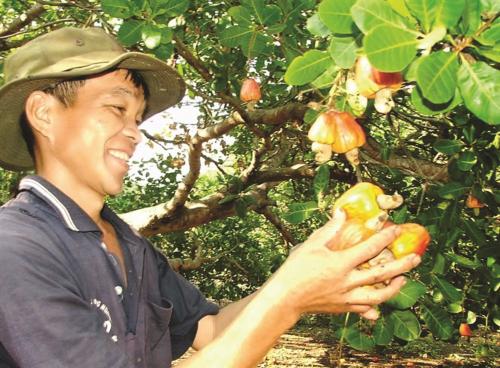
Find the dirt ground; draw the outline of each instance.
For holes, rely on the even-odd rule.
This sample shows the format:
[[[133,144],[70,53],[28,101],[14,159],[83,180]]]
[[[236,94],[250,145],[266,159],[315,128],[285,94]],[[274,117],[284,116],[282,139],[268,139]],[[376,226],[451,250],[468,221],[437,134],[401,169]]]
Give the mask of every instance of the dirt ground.
[[[483,337],[474,337],[469,341],[463,338],[455,344],[435,340],[430,337],[425,337],[402,346],[396,344],[368,353],[358,351],[342,346],[342,355],[339,360],[339,347],[326,328],[298,326],[283,336],[258,367],[263,368],[294,368],[341,367],[348,368],[367,367],[372,368],[427,367],[474,367],[487,368],[500,367],[500,334],[490,334],[488,338],[489,342],[486,346]]]

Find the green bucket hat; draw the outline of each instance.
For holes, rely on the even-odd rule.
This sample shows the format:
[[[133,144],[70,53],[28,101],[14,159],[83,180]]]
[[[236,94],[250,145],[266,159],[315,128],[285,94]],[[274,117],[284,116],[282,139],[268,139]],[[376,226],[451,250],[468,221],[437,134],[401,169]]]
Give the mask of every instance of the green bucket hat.
[[[25,101],[31,92],[42,89],[61,81],[100,73],[116,68],[135,70],[142,76],[149,91],[147,108],[143,117],[147,118],[179,102],[184,95],[185,85],[180,75],[167,64],[151,56],[136,52],[127,52],[114,38],[98,28],[90,28],[84,29],[68,27],[45,34],[23,45],[5,59],[4,69],[5,83],[0,89],[0,166],[10,170],[19,171],[33,168],[34,164],[22,135],[20,120],[25,108]]]

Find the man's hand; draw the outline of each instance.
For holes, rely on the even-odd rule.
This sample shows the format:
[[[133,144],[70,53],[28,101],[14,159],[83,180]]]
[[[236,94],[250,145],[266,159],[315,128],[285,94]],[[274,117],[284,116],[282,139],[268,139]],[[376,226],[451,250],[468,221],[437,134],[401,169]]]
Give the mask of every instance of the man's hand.
[[[337,237],[345,221],[345,214],[341,211],[337,211],[333,219],[316,231],[300,246],[294,251],[277,273],[270,281],[268,286],[277,289],[281,289],[279,295],[287,300],[287,304],[299,314],[312,312],[333,313],[356,312],[369,319],[376,319],[378,314],[373,307],[385,301],[398,293],[405,282],[404,277],[398,275],[408,271],[420,263],[420,256],[412,255],[367,269],[357,269],[356,267],[376,256],[388,245],[394,240],[399,233],[397,225],[383,230],[364,241],[350,248],[342,250],[334,250]],[[388,281],[388,286],[378,289],[370,285]]]
[[[337,238],[345,220],[344,212],[338,212],[331,221],[315,232],[301,245],[295,249],[285,263],[259,291],[228,308],[224,308],[218,316],[207,319],[200,325],[200,330],[210,330],[210,338],[197,338],[199,347],[206,346],[178,366],[185,368],[197,367],[210,368],[231,367],[246,368],[255,367],[277,340],[281,334],[294,325],[303,313],[316,312],[331,313],[356,312],[369,319],[376,319],[379,315],[373,307],[387,300],[399,291],[404,282],[404,277],[398,276],[416,266],[421,261],[418,256],[412,255],[367,269],[356,269],[360,265],[374,257],[393,241],[398,234],[398,226],[392,226],[379,232],[368,239],[350,248],[342,250],[334,250]],[[371,285],[386,281],[391,280],[385,288],[377,289]],[[206,327],[212,325],[217,327]]]

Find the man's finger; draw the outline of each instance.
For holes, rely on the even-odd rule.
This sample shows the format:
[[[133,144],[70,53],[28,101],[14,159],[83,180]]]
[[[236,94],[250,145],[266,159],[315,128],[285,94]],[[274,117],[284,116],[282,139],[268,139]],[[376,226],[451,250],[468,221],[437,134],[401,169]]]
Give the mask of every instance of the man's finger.
[[[360,313],[360,316],[368,320],[375,320],[379,318],[380,314],[375,308],[370,308],[369,310],[363,313]]]
[[[371,287],[359,287],[349,292],[347,296],[349,303],[356,304],[373,305],[377,305],[382,303],[389,299],[395,295],[399,292],[401,288],[406,282],[404,277],[401,276],[394,279],[385,287],[378,289]]]
[[[333,217],[323,226],[314,232],[309,238],[306,242],[313,242],[318,245],[323,246],[329,244],[342,227],[346,219],[345,211],[338,209],[333,213]]]
[[[368,269],[356,270],[352,270],[347,277],[346,283],[352,288],[365,285],[370,285],[386,281],[391,279],[414,268],[420,263],[421,259],[417,254],[411,254],[400,259],[388,262],[388,263],[378,265]]]
[[[340,251],[345,254],[345,259],[349,261],[349,267],[355,267],[375,257],[386,247],[393,242],[400,233],[400,228],[396,225],[382,230],[364,241],[350,248]]]

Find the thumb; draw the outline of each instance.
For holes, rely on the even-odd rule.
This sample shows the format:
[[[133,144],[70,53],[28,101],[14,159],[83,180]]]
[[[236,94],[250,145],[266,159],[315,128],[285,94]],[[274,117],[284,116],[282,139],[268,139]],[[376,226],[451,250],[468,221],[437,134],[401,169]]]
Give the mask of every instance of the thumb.
[[[329,247],[335,237],[344,224],[346,220],[346,214],[344,210],[340,209],[336,209],[334,213],[332,218],[324,225],[313,233],[308,240],[319,246],[325,246]]]

